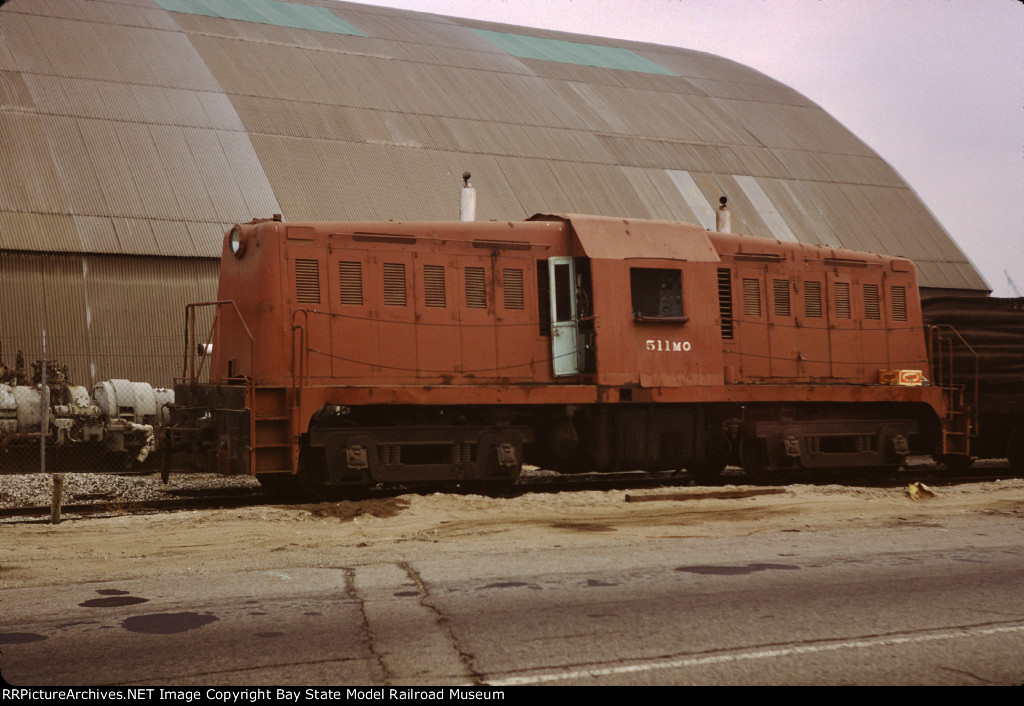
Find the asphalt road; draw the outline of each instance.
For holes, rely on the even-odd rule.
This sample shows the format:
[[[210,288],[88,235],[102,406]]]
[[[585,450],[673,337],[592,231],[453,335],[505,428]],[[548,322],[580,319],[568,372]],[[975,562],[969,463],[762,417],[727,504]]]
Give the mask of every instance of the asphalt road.
[[[57,576],[51,585],[4,589],[0,602],[0,673],[12,685],[294,685],[773,684],[1023,684],[1024,680],[1024,545],[1018,516],[982,515],[905,526],[760,533],[716,539],[666,536],[625,543],[598,526],[575,528],[590,535],[586,543],[511,542],[499,553],[466,541],[366,550],[324,547],[316,562],[297,562],[289,554],[252,556],[252,567],[209,571],[80,582]]]

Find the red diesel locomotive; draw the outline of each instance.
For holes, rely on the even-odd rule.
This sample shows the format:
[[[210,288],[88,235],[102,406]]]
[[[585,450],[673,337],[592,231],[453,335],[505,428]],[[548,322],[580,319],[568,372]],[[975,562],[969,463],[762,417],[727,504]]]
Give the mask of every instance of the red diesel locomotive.
[[[235,226],[225,235],[217,301],[188,306],[185,375],[178,381],[169,438],[176,467],[254,475],[269,483],[297,477],[313,496],[350,486],[429,483],[506,484],[518,477],[523,462],[566,471],[685,469],[707,481],[733,462],[764,483],[781,481],[795,472],[829,468],[897,467],[909,451],[966,457],[971,423],[952,386],[933,384],[914,266],[906,259],[714,232],[690,224],[571,215],[536,215],[524,222],[284,223],[278,217]]]

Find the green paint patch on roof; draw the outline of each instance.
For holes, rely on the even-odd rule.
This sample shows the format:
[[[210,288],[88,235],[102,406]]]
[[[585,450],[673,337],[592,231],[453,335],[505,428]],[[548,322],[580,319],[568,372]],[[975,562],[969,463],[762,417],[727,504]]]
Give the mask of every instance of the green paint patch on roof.
[[[510,54],[520,58],[536,59],[581,65],[663,75],[677,75],[672,72],[630,50],[614,47],[542,38],[478,29],[471,29],[479,36],[489,41]]]
[[[359,36],[367,36],[349,23],[341,19],[326,8],[276,0],[248,0],[244,2],[231,0],[155,0],[161,7],[168,11],[238,20],[301,29]]]

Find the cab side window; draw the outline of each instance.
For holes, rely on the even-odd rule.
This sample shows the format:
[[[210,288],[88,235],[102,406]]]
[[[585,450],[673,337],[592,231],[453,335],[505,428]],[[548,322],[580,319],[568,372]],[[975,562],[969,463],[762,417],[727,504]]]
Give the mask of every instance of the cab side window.
[[[682,276],[680,269],[645,268],[630,268],[630,285],[633,316],[635,320],[655,319],[678,319],[684,317],[684,311],[681,282]]]

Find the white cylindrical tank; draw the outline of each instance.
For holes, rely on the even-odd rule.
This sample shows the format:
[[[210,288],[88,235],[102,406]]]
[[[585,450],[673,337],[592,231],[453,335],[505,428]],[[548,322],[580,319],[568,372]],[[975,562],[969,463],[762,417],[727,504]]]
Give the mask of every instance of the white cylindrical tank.
[[[42,390],[35,387],[23,386],[16,386],[12,389],[15,400],[17,417],[20,432],[39,431],[42,420],[41,414]]]
[[[173,391],[165,388],[153,388],[149,383],[115,379],[97,383],[94,389],[94,397],[101,411],[109,419],[120,419],[139,424],[158,425],[169,418],[169,412],[165,406],[174,402]]]

